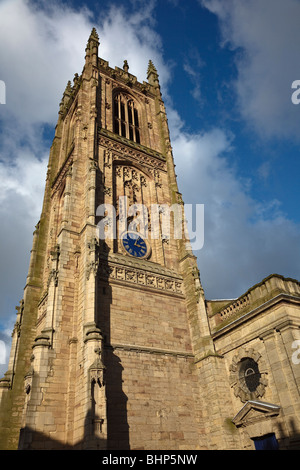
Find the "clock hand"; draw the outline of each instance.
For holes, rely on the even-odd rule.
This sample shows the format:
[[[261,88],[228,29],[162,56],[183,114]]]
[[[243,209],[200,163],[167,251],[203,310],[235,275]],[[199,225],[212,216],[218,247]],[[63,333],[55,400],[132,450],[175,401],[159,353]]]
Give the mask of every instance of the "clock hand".
[[[137,243],[141,237],[139,237],[134,244],[134,246],[141,247],[141,246],[137,244]]]

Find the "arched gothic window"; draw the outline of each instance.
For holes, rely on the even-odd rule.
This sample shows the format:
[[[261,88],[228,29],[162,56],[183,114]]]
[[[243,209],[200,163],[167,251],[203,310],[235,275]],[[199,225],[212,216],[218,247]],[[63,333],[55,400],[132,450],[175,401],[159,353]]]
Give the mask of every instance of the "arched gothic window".
[[[119,135],[124,137],[137,143],[140,143],[140,135],[139,122],[138,111],[135,105],[133,100],[129,97],[120,93],[115,96],[114,101],[114,132]]]

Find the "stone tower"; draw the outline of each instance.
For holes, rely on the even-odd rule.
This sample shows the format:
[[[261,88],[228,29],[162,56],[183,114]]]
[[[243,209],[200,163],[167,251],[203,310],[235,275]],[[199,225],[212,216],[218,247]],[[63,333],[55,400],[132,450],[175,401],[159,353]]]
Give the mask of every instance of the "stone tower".
[[[87,44],[84,69],[81,75],[75,75],[73,84],[68,83],[61,101],[55,135],[50,153],[42,213],[34,233],[29,270],[23,297],[17,312],[8,371],[0,382],[1,406],[0,410],[1,428],[0,447],[16,449],[198,449],[206,447],[206,438],[203,428],[203,406],[198,367],[202,357],[214,356],[197,264],[185,236],[174,235],[179,226],[184,235],[184,217],[178,221],[174,210],[184,209],[177,185],[165,108],[161,95],[157,70],[150,60],[146,82],[140,83],[129,71],[127,60],[122,68],[112,69],[106,61],[98,57],[99,37],[93,28]],[[164,231],[168,227],[166,213],[171,222],[169,234]]]

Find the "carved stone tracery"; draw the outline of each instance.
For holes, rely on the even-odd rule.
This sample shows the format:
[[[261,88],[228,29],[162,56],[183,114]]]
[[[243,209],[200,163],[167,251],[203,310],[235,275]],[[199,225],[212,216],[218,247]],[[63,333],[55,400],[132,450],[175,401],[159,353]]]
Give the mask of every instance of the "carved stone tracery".
[[[129,161],[135,164],[141,165],[145,168],[152,168],[159,169],[166,172],[166,163],[165,159],[162,154],[156,152],[151,149],[145,148],[145,150],[139,150],[135,148],[131,148],[130,145],[125,145],[121,142],[115,141],[115,134],[113,134],[114,140],[99,134],[99,144],[105,148],[105,155],[109,154],[112,160],[124,160]],[[105,132],[101,128],[101,133]],[[107,163],[107,157],[105,157],[106,161]]]
[[[99,240],[96,238],[92,238],[87,244],[89,259],[87,265],[86,277],[88,281],[92,272],[95,278],[96,276],[98,271],[99,263]]]

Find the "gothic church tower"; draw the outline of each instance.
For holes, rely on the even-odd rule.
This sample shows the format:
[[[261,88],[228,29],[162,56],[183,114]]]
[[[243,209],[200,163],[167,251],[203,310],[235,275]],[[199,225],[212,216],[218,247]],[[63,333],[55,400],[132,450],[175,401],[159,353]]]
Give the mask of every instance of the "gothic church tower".
[[[106,61],[98,57],[99,38],[94,28],[87,43],[84,69],[81,76],[75,75],[73,84],[68,83],[60,105],[58,121],[50,154],[42,214],[34,234],[29,270],[23,297],[17,312],[8,371],[0,382],[1,410],[0,447],[16,449],[198,449],[207,447],[204,429],[204,407],[199,370],[203,358],[214,354],[209,332],[203,291],[195,258],[189,248],[187,238],[174,236],[172,225],[170,237],[164,233],[163,212],[173,205],[184,207],[177,185],[165,108],[162,100],[157,71],[150,60],[147,81],[141,83],[131,74],[126,60],[123,67],[112,69]],[[134,226],[140,232],[146,228],[146,235],[134,237]],[[102,233],[114,233],[113,237],[100,237]],[[151,207],[163,208],[152,214]]]

